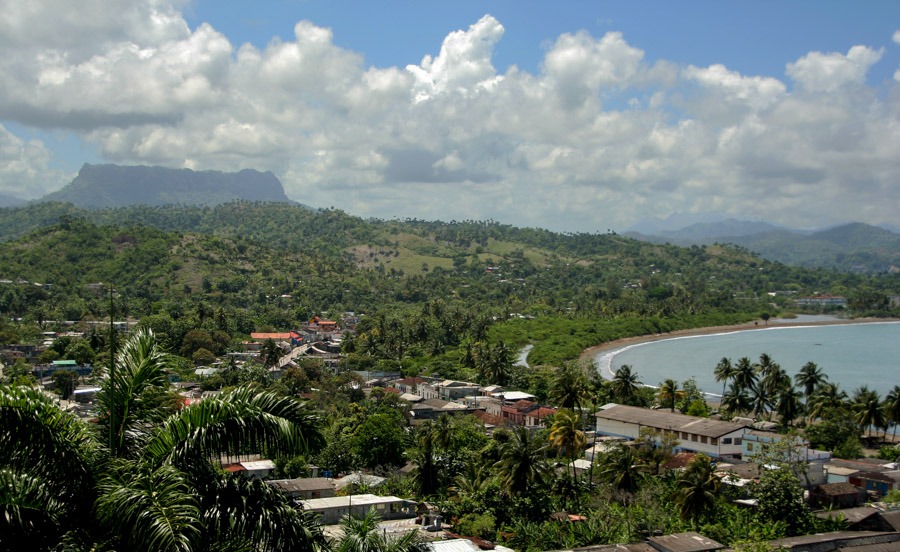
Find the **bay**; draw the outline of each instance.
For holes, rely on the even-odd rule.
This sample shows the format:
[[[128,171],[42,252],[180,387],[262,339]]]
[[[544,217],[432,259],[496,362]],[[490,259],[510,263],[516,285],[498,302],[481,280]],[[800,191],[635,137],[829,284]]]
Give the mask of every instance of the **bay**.
[[[696,336],[687,336],[631,345],[618,350],[599,353],[595,356],[595,363],[605,378],[610,378],[613,372],[623,365],[630,364],[643,384],[656,386],[668,377],[680,382],[693,377],[702,391],[718,397],[722,391],[722,384],[714,380],[713,369],[724,356],[733,362],[745,356],[756,362],[761,354],[768,353],[792,378],[806,362],[815,362],[828,376],[830,381],[838,383],[848,393],[865,384],[883,395],[895,385],[900,385],[900,321],[817,326],[796,325]]]

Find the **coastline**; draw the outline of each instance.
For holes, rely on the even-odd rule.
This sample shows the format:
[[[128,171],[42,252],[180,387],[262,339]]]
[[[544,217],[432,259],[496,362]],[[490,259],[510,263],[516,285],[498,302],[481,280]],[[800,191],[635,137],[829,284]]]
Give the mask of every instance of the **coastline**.
[[[749,323],[725,326],[719,326],[677,330],[669,333],[653,334],[624,338],[604,343],[587,348],[578,356],[581,362],[592,364],[594,359],[598,354],[611,352],[634,345],[682,337],[688,337],[737,332],[801,327],[900,322],[898,318],[870,318],[814,320],[780,319],[769,319],[768,324]],[[608,375],[601,371],[601,375],[604,379],[608,379]]]

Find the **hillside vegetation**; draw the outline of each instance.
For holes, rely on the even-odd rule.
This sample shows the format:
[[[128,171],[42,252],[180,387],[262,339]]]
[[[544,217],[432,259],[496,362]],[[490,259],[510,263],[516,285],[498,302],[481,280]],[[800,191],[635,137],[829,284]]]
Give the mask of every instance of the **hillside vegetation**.
[[[785,305],[785,299],[768,297],[770,291],[853,293],[865,291],[863,308],[884,308],[883,298],[895,291],[897,276],[872,277],[790,267],[766,261],[742,249],[723,245],[683,247],[642,242],[614,234],[566,234],[478,221],[453,222],[364,220],[335,210],[317,211],[287,204],[238,202],[215,206],[138,206],[101,210],[80,210],[68,204],[41,204],[0,210],[3,236],[20,236],[0,246],[0,314],[44,325],[49,321],[102,319],[108,315],[108,286],[115,288],[114,307],[118,317],[161,317],[181,325],[170,345],[176,351],[190,329],[204,328],[237,336],[256,330],[291,328],[317,314],[352,311],[370,316],[361,328],[368,357],[388,358],[412,371],[457,363],[464,352],[457,347],[487,338],[510,346],[534,343],[533,360],[554,365],[575,356],[585,347],[627,335],[750,320]],[[429,312],[436,301],[454,320]],[[370,332],[376,318],[384,327]]]

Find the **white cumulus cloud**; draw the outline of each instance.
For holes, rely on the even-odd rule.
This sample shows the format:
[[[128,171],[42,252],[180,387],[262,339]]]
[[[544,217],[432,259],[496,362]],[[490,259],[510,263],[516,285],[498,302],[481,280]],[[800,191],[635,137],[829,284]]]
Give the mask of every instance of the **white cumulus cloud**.
[[[292,198],[316,206],[335,206],[363,216],[454,219],[491,218],[521,225],[589,231],[623,227],[640,218],[682,212],[720,211],[738,217],[759,217],[790,224],[811,224],[855,218],[871,222],[896,222],[900,98],[896,90],[880,94],[865,83],[869,69],[882,59],[882,50],[856,45],[845,54],[812,52],[786,65],[786,75],[747,75],[721,64],[702,67],[659,60],[648,64],[643,50],[616,31],[596,37],[583,30],[562,34],[548,45],[537,73],[513,67],[499,74],[491,58],[506,29],[490,14],[434,43],[437,51],[416,53],[421,63],[404,67],[365,67],[363,54],[336,46],[332,31],[311,21],[297,21],[292,38],[273,40],[263,47],[238,45],[207,23],[190,29],[181,14],[183,3],[160,0],[89,0],[75,4],[58,0],[5,3],[0,25],[0,120],[41,129],[67,129],[96,148],[103,159],[117,163],[232,170],[250,167],[277,173]],[[0,133],[0,189],[31,197],[63,185],[47,145],[13,135],[5,126]]]

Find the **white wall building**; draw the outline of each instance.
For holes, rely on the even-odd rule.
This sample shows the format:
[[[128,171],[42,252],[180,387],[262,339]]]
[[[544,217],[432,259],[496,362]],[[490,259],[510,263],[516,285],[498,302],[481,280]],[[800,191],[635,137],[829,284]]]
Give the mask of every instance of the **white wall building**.
[[[642,428],[651,428],[660,432],[674,434],[678,443],[676,450],[704,453],[712,458],[725,457],[741,457],[742,441],[746,426],[742,424],[686,415],[663,410],[654,410],[611,403],[603,406],[596,414],[597,422],[596,430],[598,435],[606,435],[634,440],[638,438]]]

